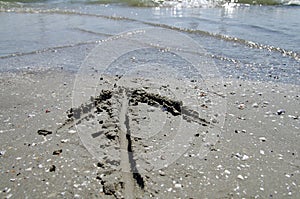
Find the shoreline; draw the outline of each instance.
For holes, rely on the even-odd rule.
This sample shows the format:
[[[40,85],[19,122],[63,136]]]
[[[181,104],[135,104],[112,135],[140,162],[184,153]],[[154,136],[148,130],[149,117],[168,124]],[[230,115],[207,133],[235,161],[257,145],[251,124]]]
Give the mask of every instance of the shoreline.
[[[135,198],[167,197],[196,198],[200,195],[204,198],[237,198],[246,197],[263,198],[300,197],[299,170],[300,165],[299,150],[299,112],[297,112],[300,102],[299,96],[300,86],[296,85],[248,81],[223,78],[223,90],[227,104],[225,122],[217,141],[214,145],[209,146],[210,151],[204,158],[198,158],[197,154],[208,137],[202,133],[208,130],[205,126],[198,126],[193,122],[182,123],[181,132],[185,134],[192,130],[197,129],[189,148],[171,164],[164,168],[155,169],[136,158],[136,164],[145,165],[146,172],[139,173],[144,182],[144,188],[139,188],[138,184],[134,181]],[[1,99],[0,119],[1,125],[0,134],[1,138],[0,175],[0,196],[4,198],[30,197],[35,198],[45,197],[54,198],[123,198],[125,180],[122,176],[122,172],[118,168],[105,161],[101,162],[90,154],[79,135],[77,129],[72,126],[56,131],[67,119],[67,112],[72,106],[72,92],[75,78],[75,74],[60,70],[25,71],[15,73],[1,73],[0,77]],[[163,128],[164,134],[159,133],[154,136],[156,140],[140,138],[132,141],[133,151],[147,154],[144,148],[158,148],[169,140],[163,137],[174,138],[170,129],[178,122],[177,117],[166,111],[160,111],[165,107],[156,106],[150,107],[140,102],[141,106],[134,107],[130,104],[128,116],[130,122],[137,121],[145,126],[150,122],[160,122],[153,120],[148,120],[146,116],[149,112],[159,119],[163,118],[166,122]],[[120,110],[118,92],[113,90],[112,86],[115,79],[110,77],[103,77],[107,84],[99,86],[99,90],[103,89],[113,91],[115,106],[105,106],[112,109],[112,113],[117,115]],[[98,144],[108,145],[102,150],[107,150],[118,143],[118,138],[108,141],[100,135]],[[143,136],[133,124],[130,132],[137,136]],[[37,133],[41,129],[53,132],[44,136]],[[131,85],[130,80],[124,78],[120,86]],[[96,119],[103,117],[91,112]],[[106,152],[114,154],[114,158],[118,158],[117,152]],[[137,113],[146,115],[136,119]],[[160,156],[160,162],[169,157]],[[82,124],[93,124],[83,120]],[[108,116],[104,115],[102,121],[106,120]],[[101,131],[104,125],[98,125]],[[139,157],[133,152],[134,158]],[[109,101],[103,101],[103,106]],[[108,127],[114,130],[118,127]]]

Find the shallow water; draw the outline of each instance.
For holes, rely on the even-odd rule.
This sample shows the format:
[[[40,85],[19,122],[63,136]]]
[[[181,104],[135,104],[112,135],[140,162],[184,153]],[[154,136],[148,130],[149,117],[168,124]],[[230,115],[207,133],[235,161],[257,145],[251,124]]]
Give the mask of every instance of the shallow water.
[[[299,64],[300,56],[300,6],[286,6],[287,2],[280,2],[273,6],[266,6],[242,4],[200,1],[194,1],[179,3],[170,1],[145,7],[144,1],[118,1],[61,1],[25,1],[26,3],[0,1],[0,58],[0,70],[3,71],[29,67],[63,67],[76,71],[89,52],[102,40],[114,35],[137,29],[162,27],[168,29],[181,32],[194,39],[206,53],[206,57],[212,58],[224,76],[261,80],[286,82],[299,84],[300,68]],[[299,4],[296,0],[291,4]],[[263,4],[270,4],[266,0]]]

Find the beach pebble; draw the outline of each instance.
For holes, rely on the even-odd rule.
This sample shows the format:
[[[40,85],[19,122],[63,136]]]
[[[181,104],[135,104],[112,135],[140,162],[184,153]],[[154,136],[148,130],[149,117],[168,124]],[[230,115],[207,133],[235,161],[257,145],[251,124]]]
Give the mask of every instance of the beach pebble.
[[[244,177],[242,175],[238,175],[237,178],[241,180],[244,180]]]
[[[73,134],[77,132],[74,130],[69,130],[68,133]]]
[[[40,135],[46,136],[53,133],[51,132],[53,131],[43,130],[45,129],[41,129],[36,132]]]
[[[56,166],[55,165],[51,165],[49,169],[49,172],[55,172],[56,168]]]
[[[175,186],[174,184],[175,188],[181,188],[183,186],[180,184],[175,184]]]
[[[53,155],[60,155],[62,153],[62,149],[58,149],[60,150],[55,150],[53,153]]]
[[[263,142],[267,141],[266,140],[266,138],[264,137],[259,137],[259,140]]]
[[[288,117],[296,120],[297,118],[298,120],[298,116],[288,115]]]
[[[9,193],[11,190],[11,188],[5,187],[3,191],[1,192],[5,193]]]
[[[70,139],[63,139],[62,138],[61,143],[66,143],[70,141]]]
[[[238,158],[241,158],[243,156],[239,153],[237,153],[234,155]]]
[[[222,168],[224,166],[221,165],[219,165],[217,166],[218,170]]]
[[[288,174],[284,175],[288,178],[292,177]]]
[[[229,170],[225,170],[224,173],[229,174],[230,174],[230,171]]]
[[[242,110],[247,106],[244,104],[239,104],[238,107],[238,108]]]
[[[279,109],[277,112],[278,115],[282,115],[285,114],[285,110],[283,109]]]
[[[248,160],[249,158],[249,156],[244,154],[242,157],[242,160]]]
[[[1,150],[0,153],[0,157],[4,155],[6,152],[5,150]]]
[[[161,176],[165,176],[166,175],[165,172],[161,171],[159,171],[159,173]]]
[[[263,103],[264,105],[268,105],[270,103],[268,101],[264,101]]]
[[[236,117],[241,120],[245,120],[247,119],[241,116]]]
[[[29,119],[30,118],[35,117],[35,114],[28,114]]]

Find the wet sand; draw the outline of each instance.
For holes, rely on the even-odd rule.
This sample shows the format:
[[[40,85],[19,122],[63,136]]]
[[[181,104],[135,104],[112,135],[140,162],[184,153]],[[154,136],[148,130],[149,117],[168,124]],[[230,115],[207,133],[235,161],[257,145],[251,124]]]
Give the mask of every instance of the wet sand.
[[[7,198],[142,198],[300,198],[300,187],[299,130],[300,126],[299,113],[299,99],[300,89],[298,85],[268,83],[231,79],[215,80],[208,84],[212,92],[200,92],[196,107],[189,97],[201,89],[190,83],[191,87],[187,88],[170,79],[168,83],[118,77],[101,76],[96,96],[86,98],[81,107],[72,107],[72,97],[75,75],[63,70],[42,70],[13,73],[2,73],[0,77],[1,100],[0,111],[0,154],[0,198]],[[215,107],[214,102],[225,103]],[[154,133],[150,135],[144,132]]]

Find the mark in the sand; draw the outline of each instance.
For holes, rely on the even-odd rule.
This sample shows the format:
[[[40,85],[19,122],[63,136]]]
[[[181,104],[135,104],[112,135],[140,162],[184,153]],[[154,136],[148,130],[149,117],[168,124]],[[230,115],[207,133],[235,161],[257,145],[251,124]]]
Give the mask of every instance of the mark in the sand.
[[[134,150],[133,139],[131,136],[130,123],[128,112],[128,107],[132,107],[142,103],[152,107],[159,107],[163,112],[162,108],[165,107],[165,112],[167,112],[174,117],[181,116],[185,120],[189,122],[193,122],[203,126],[212,125],[209,121],[199,117],[199,113],[184,106],[182,102],[168,98],[168,97],[155,94],[139,89],[127,89],[120,87],[109,90],[102,90],[99,95],[91,99],[91,101],[76,108],[72,108],[67,112],[68,118],[62,126],[65,128],[71,128],[77,125],[84,125],[89,122],[89,117],[94,119],[91,121],[99,120],[93,124],[100,126],[100,130],[90,133],[92,139],[100,139],[103,144],[99,143],[103,148],[110,151],[115,150],[120,150],[126,152],[127,156],[118,157],[114,157],[109,153],[102,157],[105,165],[103,168],[107,168],[115,166],[116,168],[121,166],[124,172],[131,173],[131,178],[135,183],[130,183],[130,179],[126,179],[128,184],[125,183],[125,188],[127,185],[127,193],[132,192],[135,184],[141,189],[144,189],[145,185],[144,179],[137,165],[136,158],[140,155],[139,152]],[[119,112],[119,122],[113,121],[116,112]],[[97,119],[99,115],[107,115],[106,119]],[[111,105],[114,104],[113,100],[120,101],[113,106]],[[119,95],[123,92],[122,96]],[[112,152],[113,154],[117,152]]]
[[[213,61],[199,55],[205,54],[196,41],[181,33],[161,28],[154,28],[129,32],[111,38],[102,43],[91,52],[78,71],[73,92],[73,109],[68,110],[68,118],[59,130],[67,128],[76,127],[79,136],[85,146],[93,156],[103,163],[101,169],[112,171],[107,176],[117,173],[121,173],[122,184],[101,178],[101,183],[105,194],[111,194],[116,196],[116,187],[121,187],[124,198],[134,198],[134,189],[144,192],[147,185],[147,177],[144,173],[166,167],[181,157],[190,146],[191,141],[199,140],[199,158],[205,157],[209,151],[209,147],[217,142],[223,122],[225,113],[224,95],[215,79],[221,77]],[[204,100],[209,98],[208,102],[202,107],[199,103],[199,99]],[[206,142],[201,139],[196,139],[201,136],[208,138]],[[204,128],[206,134],[200,134],[199,130]],[[94,96],[88,102],[84,103],[89,96]],[[201,92],[206,93],[205,95],[198,94]],[[139,82],[140,77],[144,82]],[[99,95],[100,86],[102,90]],[[101,76],[97,77],[100,72]]]
[[[130,131],[129,120],[128,116],[126,113],[125,120],[125,125],[127,129],[126,137],[128,145],[127,149],[128,153],[129,162],[130,164],[131,170],[133,177],[140,188],[144,189],[145,183],[144,185],[144,181],[141,175],[138,171],[135,159],[134,158],[134,153],[132,145],[132,140]]]

